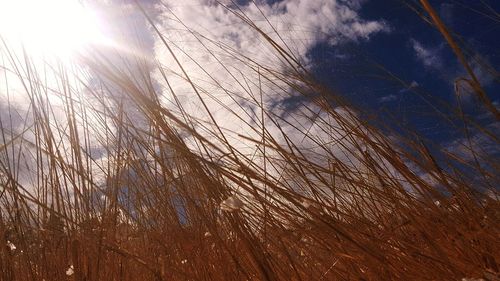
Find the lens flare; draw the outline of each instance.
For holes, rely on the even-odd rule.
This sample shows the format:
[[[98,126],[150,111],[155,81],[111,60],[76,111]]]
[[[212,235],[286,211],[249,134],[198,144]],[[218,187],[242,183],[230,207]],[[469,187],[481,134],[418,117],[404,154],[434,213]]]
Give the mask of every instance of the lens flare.
[[[87,7],[80,2],[75,0],[0,0],[0,37],[11,44],[21,44],[32,55],[49,55],[64,59],[72,56],[76,53],[83,50],[87,45],[103,43],[105,39],[99,28],[99,21],[96,15]]]

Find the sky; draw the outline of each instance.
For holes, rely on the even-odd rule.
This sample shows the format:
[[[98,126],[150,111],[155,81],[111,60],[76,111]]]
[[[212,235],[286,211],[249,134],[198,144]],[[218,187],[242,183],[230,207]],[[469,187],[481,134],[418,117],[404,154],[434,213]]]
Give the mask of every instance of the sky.
[[[432,141],[443,144],[453,141],[459,134],[438,116],[440,112],[449,113],[450,109],[440,105],[440,101],[457,108],[457,99],[453,82],[459,77],[467,77],[465,71],[440,33],[432,26],[424,21],[410,6],[419,7],[418,1],[381,0],[377,1],[341,1],[273,0],[266,3],[260,2],[264,11],[273,23],[291,23],[294,31],[289,34],[297,54],[303,58],[315,78],[366,112],[379,117],[397,120],[400,124],[417,131]],[[430,1],[449,29],[458,34],[466,47],[472,49],[471,57],[494,70],[490,73],[478,63],[471,63],[487,93],[496,106],[500,105],[498,66],[500,62],[500,47],[498,17],[499,1],[455,1]],[[483,110],[469,90],[461,95],[463,109],[472,116],[481,117]],[[239,48],[258,49],[257,42],[245,45],[238,30],[214,26],[215,37],[222,38],[232,32],[236,39],[230,41],[244,44]],[[193,13],[195,9],[183,9],[191,5],[205,5],[211,1],[184,1],[185,4],[173,4],[173,8]],[[236,1],[247,12],[253,6],[249,1]],[[187,15],[186,21],[198,25],[201,17]],[[292,98],[284,105],[291,109],[297,101]],[[210,14],[211,9],[216,16],[216,9],[205,8],[202,13]],[[493,120],[482,118],[477,121],[487,124]],[[207,27],[210,23],[203,22]]]
[[[453,137],[453,132],[447,130],[448,126],[439,123],[433,105],[439,110],[447,111],[432,101],[438,98],[453,106],[457,103],[453,83],[457,77],[465,76],[465,72],[440,33],[420,18],[417,14],[400,1],[367,1],[360,10],[360,15],[368,19],[383,19],[389,27],[391,31],[380,33],[368,40],[346,44],[340,48],[333,48],[322,43],[308,54],[314,58],[317,71],[318,79],[343,93],[355,103],[384,116],[388,110],[397,119],[435,141],[444,142]],[[487,17],[481,13],[488,13],[479,1],[433,1],[432,3],[450,29],[459,34],[468,46],[477,51],[477,56],[497,70],[500,63],[500,41],[498,37],[500,28],[495,20]],[[491,99],[498,104],[500,100],[498,74],[495,81],[494,75],[489,74],[477,67],[476,70]],[[472,98],[466,97],[463,106],[473,114],[477,108]],[[379,74],[383,77],[386,70],[395,75],[404,82],[406,86],[392,79],[388,80],[374,75]],[[385,67],[384,71],[369,66],[370,62]],[[500,7],[496,1],[488,1],[497,12]]]
[[[459,77],[466,77],[466,73],[439,32],[410,8],[419,6],[418,1],[374,0],[280,0],[256,1],[257,5],[246,0],[231,1],[223,0],[232,7],[238,7],[274,39],[283,41],[316,79],[336,94],[345,98],[362,118],[384,126],[397,127],[401,132],[405,129],[415,130],[429,141],[455,151],[459,150],[463,138],[459,121],[442,118],[458,105],[453,83]],[[226,43],[233,51],[243,53],[262,64],[284,70],[285,66],[258,34],[212,0],[165,0],[161,6],[158,1],[140,0],[141,4],[173,47],[180,61],[201,88],[208,89],[213,98],[206,101],[219,125],[236,132],[249,132],[256,109],[244,106],[245,93],[206,50],[218,50],[208,39]],[[445,1],[430,1],[448,27],[460,37],[463,44],[476,52],[470,53],[473,68],[494,104],[500,106],[498,67],[500,63],[500,16],[500,2],[491,0],[478,1],[449,0]],[[96,15],[103,36],[124,52],[140,53],[177,73],[181,71],[147,21],[131,0],[88,0]],[[300,111],[301,97],[275,94],[280,84],[275,85],[270,82],[263,85],[266,92],[263,102],[279,114]],[[465,112],[478,122],[496,132],[500,129],[499,124],[483,109],[470,91],[465,88],[461,95],[462,105]],[[201,103],[184,80],[172,75],[169,79],[187,109],[208,120]],[[253,81],[259,80],[246,64],[226,55],[218,55],[218,59],[228,66],[232,73],[239,73]],[[157,68],[151,67],[150,71],[157,82],[156,86],[166,107],[174,105]],[[235,104],[243,105],[237,113],[249,126],[228,119],[228,109],[220,108],[220,101],[233,110]],[[477,135],[476,144],[491,152],[500,154],[498,146]],[[235,95],[229,96],[213,84],[218,82]],[[241,142],[241,150],[249,144],[233,136],[234,143]],[[267,21],[280,32],[281,38],[277,38]],[[187,28],[207,37],[194,36]],[[120,65],[120,58],[108,57]],[[289,128],[288,134],[295,135],[294,129]],[[249,85],[250,91],[255,90],[257,85]],[[42,14],[38,21],[47,21]],[[58,28],[57,22],[49,27]],[[129,46],[137,46],[132,52]]]
[[[449,104],[456,110],[458,103],[454,83],[457,78],[467,76],[463,68],[441,34],[432,26],[424,21],[410,6],[419,7],[418,1],[379,0],[380,1],[313,1],[300,1],[304,6],[295,10],[289,9],[289,15],[297,14],[299,21],[295,22],[297,30],[305,26],[309,26],[313,33],[324,33],[328,35],[304,35],[312,40],[298,53],[306,58],[307,64],[317,79],[361,109],[367,117],[374,114],[380,120],[394,119],[401,126],[416,131],[433,142],[446,146],[456,143],[461,134],[461,126],[455,127],[450,125],[448,121],[441,117],[440,113],[449,113]],[[456,33],[462,39],[464,46],[474,51],[470,55],[473,59],[472,66],[487,93],[496,106],[500,106],[498,66],[500,65],[500,27],[498,23],[499,1],[458,1],[430,1],[450,30]],[[484,118],[484,110],[470,91],[464,91],[461,95],[463,110],[480,123],[494,128],[498,132],[498,123],[490,118]],[[476,60],[493,69],[493,73],[487,72]],[[290,4],[298,1],[271,1],[274,5],[286,3]],[[294,99],[290,99],[290,107],[294,106]],[[343,16],[352,18],[339,20]],[[240,1],[242,5],[249,2]],[[447,105],[442,107],[441,101]]]

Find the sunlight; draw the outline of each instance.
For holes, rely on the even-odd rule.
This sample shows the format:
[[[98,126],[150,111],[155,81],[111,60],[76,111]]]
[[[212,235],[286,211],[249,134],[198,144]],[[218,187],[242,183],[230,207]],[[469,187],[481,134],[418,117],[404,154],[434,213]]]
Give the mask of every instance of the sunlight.
[[[77,0],[0,0],[0,36],[10,43],[22,44],[31,55],[54,56],[59,59],[66,60],[85,48],[86,46],[94,44],[101,44],[105,42],[104,37],[99,29],[99,22],[95,14]]]

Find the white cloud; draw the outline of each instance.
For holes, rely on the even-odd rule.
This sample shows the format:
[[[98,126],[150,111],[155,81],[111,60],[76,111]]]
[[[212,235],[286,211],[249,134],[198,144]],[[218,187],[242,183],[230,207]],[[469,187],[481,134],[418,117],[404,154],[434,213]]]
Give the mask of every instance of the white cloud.
[[[474,162],[476,157],[482,164],[488,164],[488,161],[491,161],[490,157],[500,155],[500,148],[494,139],[493,139],[482,132],[472,130],[470,138],[462,137],[454,140],[444,145],[444,150],[467,162]],[[492,123],[485,127],[492,132],[496,132],[500,130],[500,123]]]
[[[160,31],[172,49],[180,63],[194,84],[203,101],[202,102],[161,40],[157,38],[154,49],[156,58],[166,70],[168,80],[185,110],[206,122],[211,122],[205,106],[211,111],[218,125],[240,134],[254,136],[253,127],[258,119],[259,110],[255,102],[261,93],[265,109],[269,109],[269,105],[278,103],[294,93],[279,76],[281,71],[285,71],[287,63],[262,35],[229,10],[213,1],[199,0],[188,0],[181,3],[177,1],[165,1],[166,5],[158,17]],[[382,21],[364,21],[357,13],[361,3],[346,4],[340,1],[330,0],[307,1],[303,0],[286,0],[273,4],[260,3],[258,7],[251,3],[241,7],[243,14],[265,33],[299,61],[305,62],[307,51],[322,40],[334,45],[349,41],[365,40],[375,33],[388,29]],[[172,109],[176,107],[173,97],[163,81],[164,89],[163,101],[166,106]],[[157,71],[155,78],[159,81],[165,80]],[[241,138],[233,137],[237,143]],[[242,146],[248,145],[243,141]]]
[[[379,101],[381,103],[391,102],[392,101],[397,100],[397,96],[393,94],[389,94],[391,95],[387,95],[380,98]]]
[[[307,61],[306,55],[310,49],[320,42],[327,42],[332,45],[369,39],[373,34],[388,30],[383,21],[367,21],[362,19],[357,12],[361,4],[330,0],[309,1],[305,0],[287,0],[271,5],[260,2],[258,9],[253,3],[240,7],[245,17],[249,18],[265,35],[259,34],[255,27],[250,26],[229,10],[213,1],[189,0],[181,3],[177,1],[163,1],[167,4],[156,18],[162,38],[156,35],[154,55],[164,73],[155,69],[154,76],[159,83],[162,104],[173,112],[180,112],[177,102],[195,120],[197,131],[221,147],[225,147],[216,128],[210,124],[215,120],[233,149],[251,159],[250,165],[256,169],[262,169],[263,153],[259,142],[261,138],[261,102],[267,114],[264,121],[267,132],[287,151],[286,143],[291,141],[311,164],[326,167],[337,161],[346,169],[352,169],[350,173],[355,174],[358,168],[358,149],[363,146],[362,141],[346,132],[352,129],[362,130],[358,121],[354,121],[356,113],[349,109],[339,107],[326,112],[297,92],[303,88],[313,94],[318,94],[294,78],[296,64],[287,62],[264,37],[268,36],[297,60],[305,65]],[[287,175],[295,180],[285,184],[294,184],[297,190],[307,188],[307,183],[302,186],[280,152],[267,148],[266,155],[274,164],[267,166],[267,175],[278,181]],[[305,175],[318,184],[318,190],[325,186],[313,174]],[[289,100],[298,100],[299,106],[292,108],[288,106]],[[162,40],[166,41],[175,56],[175,60]],[[239,190],[242,200],[246,201],[247,194]],[[221,151],[216,157],[225,160]],[[300,89],[291,89],[292,84]]]
[[[416,81],[412,81],[409,86],[408,88],[411,89],[418,87],[419,85]]]
[[[320,41],[328,41],[332,44],[337,44],[347,41],[356,41],[362,39],[368,39],[372,34],[388,29],[383,21],[364,21],[353,7],[342,2],[333,0],[319,0],[315,1],[303,0],[285,0],[271,5],[262,2],[258,7],[251,3],[241,8],[244,15],[251,20],[268,35],[282,45],[275,30],[298,57],[303,57],[310,48]],[[181,40],[186,37],[186,28],[176,22],[178,19],[194,31],[208,36],[212,39],[226,43],[246,53],[250,52],[254,55],[263,55],[261,51],[272,51],[267,55],[276,53],[269,49],[258,34],[255,29],[250,27],[224,7],[216,4],[212,1],[202,0],[186,0],[180,5],[175,1],[165,1],[170,11],[164,10],[160,17],[163,22],[163,26],[170,28],[164,33],[169,34],[178,31],[174,38]],[[192,39],[184,41],[184,45],[192,43]],[[173,15],[178,18],[173,19]]]
[[[425,46],[421,43],[415,39],[411,39],[410,42],[411,43],[416,56],[419,61],[425,66],[431,69],[436,69],[438,70],[443,68],[443,62],[440,53],[440,48],[430,48]]]

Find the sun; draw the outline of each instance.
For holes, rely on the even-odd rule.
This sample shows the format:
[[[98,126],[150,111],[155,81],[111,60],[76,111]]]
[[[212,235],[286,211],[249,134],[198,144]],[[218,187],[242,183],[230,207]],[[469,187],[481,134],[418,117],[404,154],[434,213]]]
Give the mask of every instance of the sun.
[[[91,45],[103,43],[106,40],[100,30],[98,17],[86,6],[81,1],[75,0],[0,0],[0,33],[1,39],[12,44],[21,44],[30,55],[54,56],[60,59],[67,59]]]

